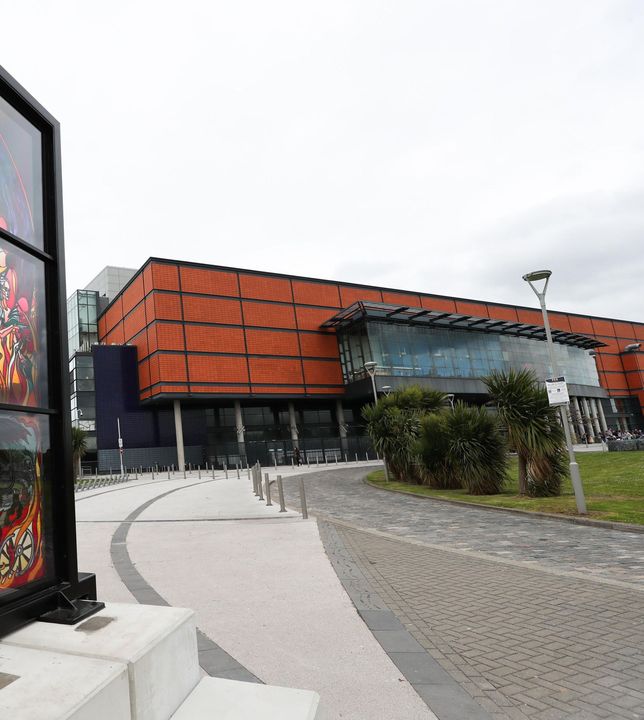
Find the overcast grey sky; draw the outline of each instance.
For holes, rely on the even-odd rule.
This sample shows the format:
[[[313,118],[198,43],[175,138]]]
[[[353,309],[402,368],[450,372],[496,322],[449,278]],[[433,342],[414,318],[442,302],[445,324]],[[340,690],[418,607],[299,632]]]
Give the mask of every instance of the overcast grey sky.
[[[530,305],[537,302],[520,275],[546,266],[554,270],[547,301],[552,308],[644,321],[644,3],[639,0],[425,0],[227,1],[114,0],[110,3],[64,0],[0,1],[2,28],[0,63],[60,120],[62,125],[68,290],[84,285],[106,264],[138,267],[151,255]]]

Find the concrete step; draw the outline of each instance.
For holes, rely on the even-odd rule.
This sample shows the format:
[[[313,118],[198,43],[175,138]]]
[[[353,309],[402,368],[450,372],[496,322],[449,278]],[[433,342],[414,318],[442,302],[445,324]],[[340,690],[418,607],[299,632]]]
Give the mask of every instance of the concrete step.
[[[194,612],[187,609],[129,604],[107,604],[105,609],[73,627],[41,622],[33,622],[4,638],[0,647],[13,646],[74,656],[118,662],[127,667],[131,705],[130,720],[167,720],[196,686],[201,675],[198,660]],[[105,718],[112,720],[112,715],[94,715],[94,720]]]
[[[320,698],[317,692],[249,683],[217,678],[208,677],[202,679],[197,686],[174,714],[171,720],[250,720],[314,720]]]
[[[122,663],[19,647],[0,643],[0,718],[8,720],[130,720],[131,716],[127,666]]]

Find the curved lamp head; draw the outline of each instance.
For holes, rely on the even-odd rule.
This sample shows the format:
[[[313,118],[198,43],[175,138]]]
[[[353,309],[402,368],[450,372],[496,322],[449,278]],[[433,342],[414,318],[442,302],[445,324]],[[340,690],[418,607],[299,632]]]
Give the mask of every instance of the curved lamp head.
[[[552,273],[550,270],[537,270],[522,276],[524,281],[528,282],[532,290],[537,296],[542,304],[545,302],[544,300],[549,280]],[[543,280],[546,280],[540,292],[533,283]]]
[[[552,272],[549,270],[539,270],[523,275],[523,280],[529,282],[547,279],[551,276]]]
[[[374,376],[377,365],[378,364],[374,361],[370,361],[363,364],[365,365],[363,366],[365,370],[370,376]]]

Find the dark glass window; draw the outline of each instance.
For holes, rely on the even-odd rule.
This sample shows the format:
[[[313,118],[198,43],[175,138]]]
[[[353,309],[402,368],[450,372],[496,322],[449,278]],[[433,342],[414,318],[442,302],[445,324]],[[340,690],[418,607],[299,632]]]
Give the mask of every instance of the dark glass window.
[[[0,98],[0,227],[39,249],[43,249],[42,146],[41,133],[16,112],[4,99]]]
[[[47,387],[47,349],[44,284],[44,264],[12,246],[0,240],[0,403],[35,407],[48,405]]]
[[[51,478],[48,471],[50,446],[48,418],[31,414],[2,411],[0,415],[0,596],[3,600],[23,588],[36,582],[50,579],[53,575],[51,504],[49,500]]]

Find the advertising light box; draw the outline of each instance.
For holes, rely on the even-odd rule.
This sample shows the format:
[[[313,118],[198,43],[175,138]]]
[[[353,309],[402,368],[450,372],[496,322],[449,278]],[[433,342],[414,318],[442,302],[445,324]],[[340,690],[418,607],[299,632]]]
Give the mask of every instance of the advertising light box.
[[[58,123],[0,67],[0,637],[23,624],[37,618],[57,622],[73,622],[97,609],[94,576],[77,573],[76,546],[68,384],[59,133]]]

